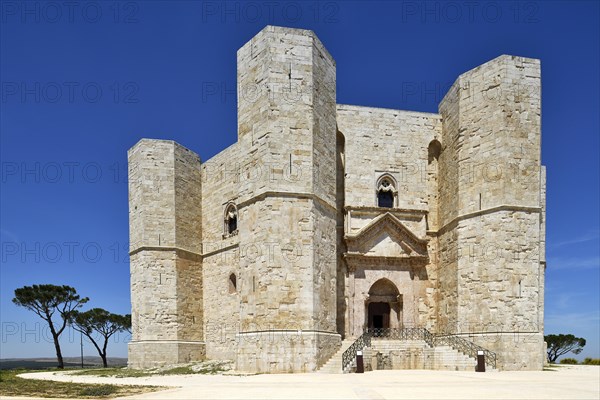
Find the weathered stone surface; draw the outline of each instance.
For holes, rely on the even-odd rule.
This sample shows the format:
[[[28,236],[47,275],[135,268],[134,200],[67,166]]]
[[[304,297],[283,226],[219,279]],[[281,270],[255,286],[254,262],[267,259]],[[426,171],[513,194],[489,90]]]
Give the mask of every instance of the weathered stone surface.
[[[498,354],[498,369],[541,369],[543,364],[543,306],[545,255],[545,170],[540,164],[540,61],[503,55],[461,75],[441,103],[437,114],[336,104],[336,63],[312,31],[268,26],[238,51],[238,141],[201,165],[198,155],[171,141],[143,139],[129,151],[131,274],[133,334],[129,363],[135,368],[211,359],[234,360],[238,370],[260,372],[302,372],[318,370],[341,347],[341,339],[353,340],[368,327],[424,327],[435,333],[459,334]],[[405,368],[464,368],[464,360],[439,349],[414,349],[389,350],[380,362]],[[367,364],[377,363],[375,355],[368,354]]]

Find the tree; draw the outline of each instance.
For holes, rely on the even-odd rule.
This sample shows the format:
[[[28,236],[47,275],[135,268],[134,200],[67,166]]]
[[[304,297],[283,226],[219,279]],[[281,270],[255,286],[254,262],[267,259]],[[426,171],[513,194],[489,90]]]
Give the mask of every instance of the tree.
[[[571,334],[564,334],[552,335],[543,336],[547,344],[548,362],[554,363],[558,357],[571,352],[575,354],[580,354],[587,341],[583,338],[578,338]]]
[[[103,362],[103,367],[107,368],[107,347],[109,339],[112,335],[118,332],[131,330],[131,315],[120,315],[111,313],[101,308],[94,308],[84,312],[74,312],[70,321],[75,330],[85,335],[92,343],[97,350]],[[93,336],[94,332],[99,333],[103,338],[102,348]]]
[[[80,297],[74,288],[66,285],[60,286],[49,284],[26,286],[15,290],[15,296],[12,300],[14,304],[25,308],[34,312],[48,323],[54,342],[58,364],[58,368],[63,369],[64,367],[63,359],[60,347],[59,338],[63,332],[74,311],[86,303],[89,299]],[[63,321],[55,323],[52,318],[57,311]]]

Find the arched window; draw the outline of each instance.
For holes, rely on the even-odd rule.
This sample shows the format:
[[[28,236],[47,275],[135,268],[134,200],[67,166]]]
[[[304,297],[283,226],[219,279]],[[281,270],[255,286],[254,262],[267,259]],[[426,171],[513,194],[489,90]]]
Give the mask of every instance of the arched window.
[[[228,284],[228,289],[230,294],[233,294],[237,292],[237,279],[235,274],[233,273],[231,273],[229,277]]]
[[[428,164],[430,164],[434,161],[438,161],[442,148],[441,144],[438,140],[434,139],[430,143],[428,147]]]
[[[237,221],[238,223],[237,217],[238,218],[237,208],[234,204],[230,204],[225,208],[224,223],[224,237],[227,237],[235,235],[238,233],[238,228]]]
[[[376,189],[377,195],[377,206],[387,208],[393,208],[396,202],[395,199],[397,194],[396,185],[394,178],[390,174],[386,174],[379,178]]]

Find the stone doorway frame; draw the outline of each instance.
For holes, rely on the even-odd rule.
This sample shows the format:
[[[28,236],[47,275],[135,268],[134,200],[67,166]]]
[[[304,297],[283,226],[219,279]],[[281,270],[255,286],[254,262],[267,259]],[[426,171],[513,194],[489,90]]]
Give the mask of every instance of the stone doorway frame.
[[[365,301],[363,331],[368,328],[371,328],[372,320],[370,311],[371,305],[379,303],[388,304],[389,310],[386,321],[385,322],[386,316],[384,316],[384,328],[395,329],[401,329],[403,326],[403,297],[399,292],[396,285],[393,282],[386,278],[381,278],[372,284]]]

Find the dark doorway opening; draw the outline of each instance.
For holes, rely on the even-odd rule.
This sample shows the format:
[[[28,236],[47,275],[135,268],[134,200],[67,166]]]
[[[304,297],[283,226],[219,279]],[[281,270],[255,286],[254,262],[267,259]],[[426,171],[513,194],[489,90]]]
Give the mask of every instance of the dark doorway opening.
[[[383,315],[374,315],[373,318],[373,328],[377,329],[378,328],[384,328],[383,323],[384,325],[384,320]]]
[[[381,336],[386,332],[384,331],[390,327],[390,304],[385,302],[376,302],[368,304],[368,326],[370,331],[372,331],[375,336]]]

